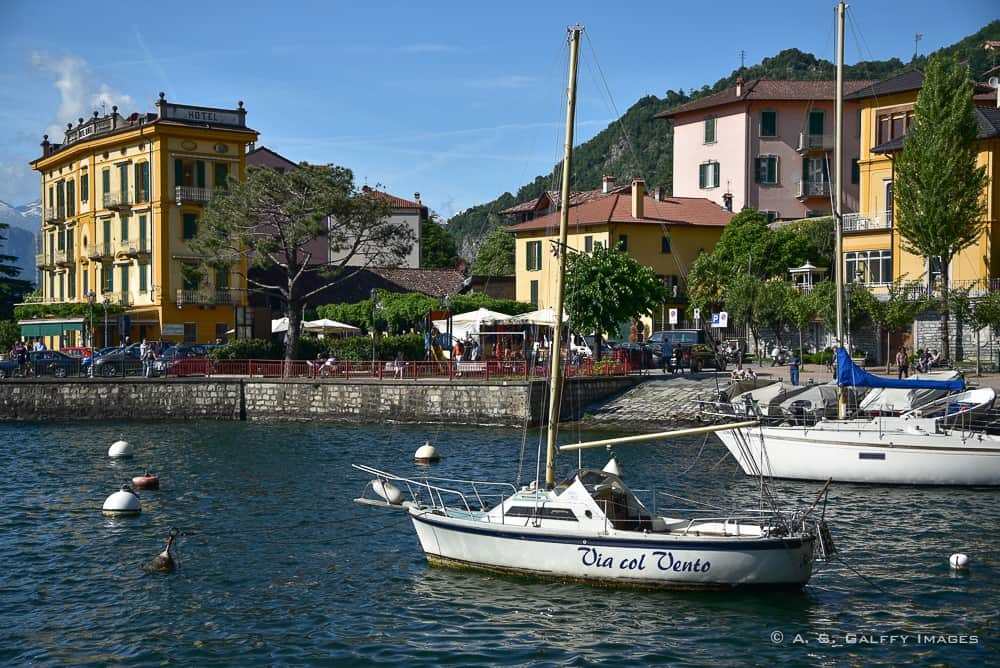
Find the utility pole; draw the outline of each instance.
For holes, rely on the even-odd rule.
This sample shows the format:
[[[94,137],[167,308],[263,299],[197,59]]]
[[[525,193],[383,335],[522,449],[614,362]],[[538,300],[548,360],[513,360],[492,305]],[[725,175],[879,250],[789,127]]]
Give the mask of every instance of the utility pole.
[[[915,44],[913,59],[914,63],[916,61],[918,54],[918,47],[919,41],[923,40],[923,34],[916,33],[914,38]]]

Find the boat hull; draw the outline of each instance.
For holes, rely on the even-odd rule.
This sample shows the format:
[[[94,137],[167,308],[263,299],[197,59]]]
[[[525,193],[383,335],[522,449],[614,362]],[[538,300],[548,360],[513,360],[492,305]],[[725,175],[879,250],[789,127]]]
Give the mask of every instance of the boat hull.
[[[988,435],[970,437],[963,441],[960,435],[913,433],[864,428],[854,430],[793,427],[782,426],[743,428],[716,434],[748,475],[762,474],[782,478],[860,483],[922,485],[1000,485],[1000,441]]]
[[[690,536],[636,532],[611,532],[606,535],[557,533],[531,526],[519,526],[462,519],[411,509],[411,517],[419,540],[429,561],[436,564],[607,585],[673,589],[726,590],[737,588],[800,588],[810,579],[813,565],[813,538],[757,538]]]

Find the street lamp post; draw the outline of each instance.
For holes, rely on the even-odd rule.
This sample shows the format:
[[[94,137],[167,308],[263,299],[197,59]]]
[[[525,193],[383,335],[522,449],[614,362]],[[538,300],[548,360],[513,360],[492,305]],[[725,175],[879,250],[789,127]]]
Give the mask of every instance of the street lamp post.
[[[110,298],[105,297],[102,302],[104,309],[104,338],[103,343],[104,347],[108,347],[109,334],[108,308],[110,304]]]
[[[89,310],[89,315],[87,333],[87,346],[92,350],[94,349],[93,312],[93,308],[96,296],[96,294],[91,290],[86,293]]]
[[[376,375],[376,313],[378,306],[378,298],[377,289],[372,288],[371,292],[372,310],[372,374]]]

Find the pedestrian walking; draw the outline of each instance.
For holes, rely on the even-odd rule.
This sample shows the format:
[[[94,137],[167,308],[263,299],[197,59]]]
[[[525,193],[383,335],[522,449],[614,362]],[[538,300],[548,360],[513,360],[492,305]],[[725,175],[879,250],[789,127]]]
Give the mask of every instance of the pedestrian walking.
[[[793,386],[799,385],[800,365],[801,361],[796,351],[792,350],[787,360],[788,368],[789,366],[790,381]]]
[[[901,346],[898,351],[895,359],[898,369],[898,379],[908,378],[908,372],[909,362],[905,347]]]

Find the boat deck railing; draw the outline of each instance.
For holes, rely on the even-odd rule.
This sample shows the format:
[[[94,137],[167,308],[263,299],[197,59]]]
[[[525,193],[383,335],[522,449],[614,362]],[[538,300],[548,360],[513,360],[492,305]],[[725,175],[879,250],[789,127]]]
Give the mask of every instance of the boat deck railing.
[[[505,498],[518,492],[513,484],[505,483],[426,476],[419,478],[411,478],[390,473],[364,465],[353,464],[354,468],[375,476],[377,480],[403,485],[406,489],[412,501],[434,511],[448,512],[458,510],[481,518],[480,514],[499,503]]]

